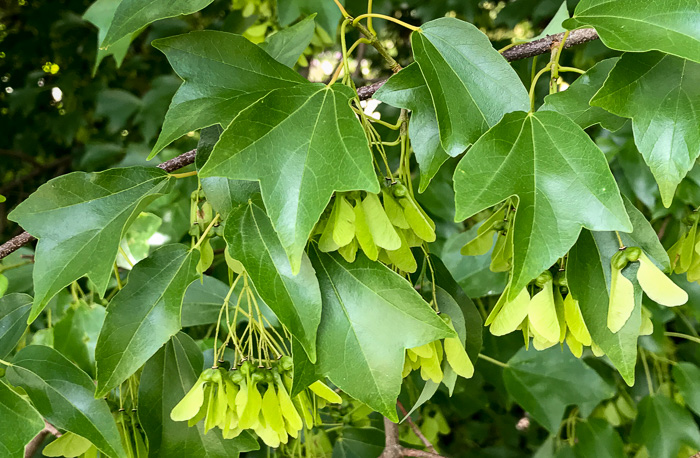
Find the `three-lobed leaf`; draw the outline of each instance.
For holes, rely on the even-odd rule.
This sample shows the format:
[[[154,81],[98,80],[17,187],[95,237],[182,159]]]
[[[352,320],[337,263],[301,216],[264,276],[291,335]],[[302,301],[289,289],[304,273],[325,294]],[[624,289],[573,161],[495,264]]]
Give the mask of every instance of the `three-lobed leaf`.
[[[297,61],[309,44],[314,35],[315,25],[314,19],[317,13],[313,13],[294,25],[278,31],[267,38],[265,42],[258,45],[267,52],[272,57],[279,62],[291,68]]]
[[[67,430],[86,438],[105,454],[114,458],[126,458],[127,454],[122,446],[120,436],[115,422],[105,399],[94,399],[94,384],[91,378],[84,372],[55,350],[49,347],[37,345],[32,345],[21,349],[14,358],[6,373],[7,379],[12,385],[23,388],[40,414],[51,424],[60,429]]]
[[[0,455],[9,458],[20,458],[24,457],[25,446],[44,428],[44,422],[40,414],[23,398],[0,380],[0,431],[4,431],[0,436]]]
[[[639,52],[656,50],[700,62],[700,30],[697,26],[700,21],[700,9],[696,0],[674,0],[652,1],[622,0],[582,0],[576,7],[574,16],[562,24],[569,29],[590,26],[594,27],[605,45],[615,50]]]
[[[149,203],[169,190],[170,179],[165,171],[154,167],[127,167],[96,173],[75,172],[50,180],[14,209],[8,217],[38,239],[33,273],[35,294],[29,323],[35,319],[54,295],[74,281],[86,275],[94,283],[98,294],[104,295],[110,278],[121,238],[129,225]]]
[[[109,305],[102,330],[99,336],[95,353],[97,376],[96,396],[104,396],[134,373],[174,335],[181,329],[181,308],[183,297],[188,286],[196,277],[196,266],[199,261],[199,251],[188,251],[184,245],[170,244],[159,248],[144,260],[138,263],[130,273],[128,283],[114,298]]]
[[[217,31],[206,30],[155,40],[152,44],[165,54],[174,70],[184,81],[174,96],[165,118],[162,131],[151,153],[151,158],[173,141],[191,131],[217,124],[225,127],[243,110],[274,89],[287,88],[306,82],[297,72],[277,61],[262,49],[241,35]]]
[[[307,83],[290,88],[272,91],[239,115],[228,125],[200,173],[201,178],[216,176],[242,180],[259,181],[263,200],[269,217],[290,260],[293,273],[299,272],[301,265],[302,252],[315,225],[335,191],[362,190],[379,193],[379,185],[373,166],[371,153],[364,132],[349,104],[354,92],[346,86]]]
[[[492,46],[487,36],[473,25],[453,18],[440,18],[424,24],[410,36],[415,59],[419,66],[431,95],[438,123],[441,145],[448,154],[455,156],[461,153],[490,127],[496,124],[506,113],[529,109],[529,98],[526,90],[515,72],[508,63]]]
[[[261,297],[274,311],[281,323],[285,325],[302,345],[312,362],[316,362],[316,335],[321,316],[321,295],[314,270],[306,254],[302,253],[300,269],[296,276],[292,271],[291,265],[283,247],[279,241],[270,221],[262,208],[250,202],[233,211],[226,221],[224,236],[231,256],[242,263]]]
[[[419,346],[446,337],[454,337],[454,333],[436,314],[407,281],[381,264],[371,261],[360,253],[354,263],[349,264],[336,253],[322,253],[314,248],[309,255],[318,277],[323,301],[323,310],[318,335],[317,347],[319,371],[345,392],[396,422],[396,399],[400,392],[405,349]]]
[[[234,439],[224,440],[219,429],[215,429],[205,434],[203,421],[191,427],[185,422],[175,422],[170,417],[170,413],[195,383],[203,368],[203,359],[201,350],[191,337],[183,333],[178,333],[147,362],[141,374],[138,397],[138,414],[140,423],[148,439],[150,457],[193,456],[211,458],[237,457],[242,452],[258,449],[257,442],[247,431]]]
[[[535,113],[516,112],[508,114],[473,145],[459,163],[454,176],[456,208],[456,220],[461,221],[512,196],[519,197],[513,230],[513,263],[510,293],[512,299],[533,279],[564,255],[576,241],[583,227],[598,231],[612,230],[631,231],[632,227],[622,202],[617,185],[609,169],[605,157],[584,131],[569,118],[559,113],[546,111]]]
[[[678,185],[692,167],[700,153],[700,63],[694,62],[658,52],[643,53],[627,53],[622,56],[611,71],[605,83],[590,101],[591,105],[597,106],[617,115],[632,119],[635,142],[658,183],[664,205],[669,208]]]

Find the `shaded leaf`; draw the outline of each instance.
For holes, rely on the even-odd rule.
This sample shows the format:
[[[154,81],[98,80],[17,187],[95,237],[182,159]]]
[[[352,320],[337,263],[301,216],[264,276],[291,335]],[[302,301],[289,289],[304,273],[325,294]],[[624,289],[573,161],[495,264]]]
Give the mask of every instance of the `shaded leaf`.
[[[124,37],[139,30],[157,20],[167,18],[194,13],[209,5],[214,0],[152,0],[145,3],[140,0],[121,0],[118,6],[106,35],[100,44],[100,48],[108,48],[114,45]]]
[[[61,320],[57,322],[53,329],[54,335],[54,348],[67,358],[75,363],[88,374],[94,375],[95,351],[97,340],[105,318],[105,308],[97,304],[90,306],[82,302],[75,308],[69,308]]]
[[[133,35],[127,34],[120,39],[115,41],[113,45],[107,50],[101,48],[100,45],[104,40],[111,25],[116,11],[121,1],[122,0],[96,0],[83,15],[83,19],[93,24],[98,28],[97,53],[96,59],[92,72],[94,76],[102,60],[109,55],[113,55],[118,67],[120,67],[128,51]]]
[[[513,227],[513,262],[510,295],[511,300],[533,279],[565,254],[577,239],[582,227],[597,231],[611,230],[630,231],[632,227],[623,206],[617,185],[609,169],[605,157],[583,130],[566,116],[553,112],[523,113],[509,113],[470,149],[460,162],[455,172],[456,220],[463,220],[514,195],[518,196],[518,204]]]
[[[454,18],[441,18],[423,24],[420,30],[411,34],[411,42],[415,59],[420,68],[432,97],[440,133],[440,141],[445,151],[451,155],[458,155],[474,142],[490,127],[496,124],[507,113],[519,110],[529,110],[529,100],[527,92],[516,73],[507,62],[492,46],[488,38],[473,25]]]
[[[700,415],[700,368],[694,364],[687,362],[680,362],[673,366],[673,377],[676,382],[679,391],[688,408],[698,415]]]
[[[351,265],[336,254],[321,253],[316,249],[312,249],[310,256],[318,277],[323,301],[323,310],[317,345],[319,371],[345,392],[391,419],[397,421],[396,402],[401,386],[401,375],[405,349],[419,346],[441,338],[454,336],[452,331],[435,313],[406,280],[379,263],[370,261],[361,253]]]
[[[378,193],[379,187],[366,137],[359,122],[348,104],[354,93],[348,87],[337,84],[330,86],[309,83],[292,88],[273,91],[236,117],[226,129],[200,173],[201,177],[221,176],[232,179],[259,181],[267,213],[290,260],[293,273],[299,272],[302,253],[310,234],[330,199],[334,191],[362,190]]]
[[[584,130],[593,125],[598,124],[611,131],[619,130],[626,121],[625,119],[612,114],[600,108],[589,104],[590,100],[602,86],[618,59],[614,58],[598,62],[572,83],[565,91],[545,96],[545,102],[538,111],[556,111],[569,117]]]
[[[558,432],[566,407],[570,405],[595,404],[614,395],[615,391],[591,368],[568,352],[564,352],[559,348],[554,347],[541,351],[531,349],[527,351],[523,348],[512,358],[508,361],[508,367],[504,369],[503,376],[508,393],[544,427],[553,434]]]
[[[337,28],[341,17],[340,11],[335,4],[324,0],[286,0],[277,3],[277,12],[280,25],[284,27],[290,24],[301,16],[306,15],[317,14],[316,22],[332,37],[335,37]],[[340,0],[340,4],[345,4],[345,0]]]
[[[294,275],[285,251],[280,243],[269,219],[263,209],[250,202],[231,213],[226,222],[224,233],[230,255],[242,263],[253,282],[258,293],[276,314],[281,323],[285,325],[302,345],[312,362],[316,362],[316,335],[321,316],[321,295],[314,270],[306,254],[302,252],[301,266],[298,274]]]
[[[8,217],[19,224],[28,232],[39,239],[36,249],[33,279],[35,294],[29,323],[35,319],[54,295],[74,281],[86,275],[94,283],[98,294],[103,296],[107,288],[117,253],[120,239],[129,225],[149,203],[169,190],[170,179],[165,171],[154,167],[129,167],[94,173],[73,172],[48,181],[13,210]]]
[[[576,431],[578,440],[574,447],[574,450],[576,458],[623,458],[627,456],[624,451],[624,445],[618,433],[607,421],[596,418],[589,418],[588,421],[582,422],[577,424]]]
[[[140,367],[181,328],[181,305],[186,288],[197,276],[195,268],[199,260],[199,251],[188,251],[185,246],[178,244],[171,244],[159,248],[149,257],[137,264],[131,272],[126,286],[116,295],[107,308],[107,314],[96,346],[97,385],[96,396],[103,396],[124,381]]]
[[[627,53],[620,58],[602,87],[595,95],[590,103],[617,115],[632,118],[635,142],[655,177],[659,187],[664,205],[669,208],[677,186],[694,164],[700,153],[700,64],[657,52],[643,54]]]
[[[647,447],[650,457],[659,458],[676,458],[683,444],[690,446],[695,450],[700,449],[700,432],[691,414],[685,409],[667,397],[661,395],[647,396],[637,405],[638,413],[630,435],[630,441]]]
[[[272,57],[279,62],[291,68],[297,61],[309,44],[314,34],[315,26],[314,18],[317,15],[314,13],[290,27],[283,28],[265,39],[267,40],[259,45],[264,50]]]
[[[23,458],[25,446],[44,428],[44,422],[42,417],[28,402],[15,392],[2,381],[0,381],[0,431],[6,432],[0,435],[0,454],[5,457],[12,458]]]
[[[202,281],[196,281],[190,284],[186,291],[183,301],[181,319],[183,327],[193,326],[216,323],[218,318],[219,312],[224,302],[229,290],[229,286],[216,278],[204,274]],[[232,296],[230,300],[232,304],[236,304],[236,297]]]
[[[32,298],[26,294],[16,293],[12,293],[0,298],[0,359],[4,358],[11,353],[21,338],[27,328],[27,319],[31,310]]]
[[[475,256],[464,256],[459,252],[465,244],[476,237],[479,224],[462,233],[452,235],[448,238],[443,246],[440,256],[452,275],[467,295],[476,298],[501,294],[507,284],[507,272],[492,272],[490,268],[493,245],[486,254]]]
[[[139,387],[138,417],[149,442],[149,456],[160,457],[185,456],[194,456],[208,458],[217,458],[238,457],[240,452],[258,449],[257,442],[247,431],[234,439],[224,440],[218,427],[205,434],[203,421],[190,428],[186,422],[174,422],[170,417],[171,411],[195,383],[203,367],[202,352],[192,338],[183,333],[178,333],[147,362],[142,372]]]
[[[605,46],[613,49],[638,52],[657,50],[700,62],[700,30],[697,26],[700,21],[700,10],[696,0],[672,0],[641,2],[634,0],[582,0],[576,7],[574,16],[565,22],[564,26],[571,29],[587,26],[594,26]]]
[[[362,458],[381,455],[384,449],[384,432],[378,429],[370,427],[362,428],[346,427],[342,429],[342,433],[334,444],[332,458]]]
[[[126,458],[117,427],[106,401],[94,398],[94,383],[89,376],[55,350],[45,346],[32,345],[24,348],[13,358],[13,366],[8,368],[6,375],[9,382],[24,389],[35,407],[46,420],[57,428],[67,430],[86,438],[102,452],[111,457],[118,458]]]

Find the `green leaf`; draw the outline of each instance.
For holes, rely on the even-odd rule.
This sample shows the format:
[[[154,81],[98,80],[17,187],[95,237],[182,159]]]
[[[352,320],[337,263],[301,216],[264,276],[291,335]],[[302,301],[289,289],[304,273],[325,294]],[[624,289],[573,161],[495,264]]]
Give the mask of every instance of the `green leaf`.
[[[513,299],[528,283],[565,254],[577,239],[582,227],[597,231],[613,230],[631,231],[632,227],[623,206],[617,185],[609,169],[605,157],[582,129],[567,117],[556,112],[518,113],[507,114],[504,119],[478,140],[458,164],[454,178],[456,198],[456,220],[461,221],[514,195],[519,196],[513,231],[513,264],[510,294]]]
[[[0,454],[5,457],[12,458],[23,458],[25,446],[44,428],[44,422],[41,416],[26,400],[16,393],[2,381],[0,379],[0,431],[4,432],[0,437]]]
[[[623,458],[627,456],[624,451],[624,445],[619,435],[610,423],[604,420],[596,418],[590,418],[584,422],[577,423],[576,430],[578,440],[574,447],[574,450],[576,458],[598,458],[602,457],[611,458]]]
[[[16,293],[12,293],[0,298],[0,359],[4,358],[12,352],[27,328],[27,321],[31,308],[32,298],[26,294]]]
[[[32,345],[24,348],[13,359],[13,366],[8,368],[6,375],[9,382],[24,389],[38,411],[46,420],[57,428],[70,431],[89,440],[102,452],[111,457],[118,458],[126,458],[117,427],[106,401],[93,398],[94,382],[89,376],[55,350],[45,346]]]
[[[411,42],[415,59],[419,66],[432,97],[438,122],[441,144],[447,153],[454,156],[461,153],[490,127],[494,125],[507,113],[518,110],[528,110],[530,104],[527,92],[516,73],[507,62],[492,46],[488,38],[473,25],[454,18],[440,18],[422,25],[420,30],[411,34]]]
[[[253,180],[259,181],[267,213],[291,262],[293,273],[299,272],[302,252],[315,225],[335,191],[363,190],[377,194],[380,190],[367,140],[360,124],[349,105],[349,100],[355,95],[349,87],[336,84],[331,87],[321,84],[308,83],[288,89],[273,91],[235,118],[227,127],[200,173],[200,177],[221,176],[232,179]]]
[[[228,285],[214,277],[204,275],[201,281],[196,281],[190,284],[183,299],[181,319],[183,327],[195,326],[216,323],[218,318],[219,312],[230,289]],[[230,298],[230,303],[235,304],[236,299],[235,295]]]
[[[527,352],[524,347],[508,361],[508,367],[503,370],[504,382],[509,394],[539,423],[553,434],[558,431],[567,405],[595,404],[614,395],[615,391],[591,368],[568,352],[564,352],[559,348],[553,347],[542,351],[531,349]]]
[[[102,60],[106,57],[113,55],[118,67],[120,67],[127,53],[134,34],[127,34],[120,39],[115,41],[113,45],[108,50],[100,48],[100,44],[104,41],[108,31],[112,24],[115,13],[121,1],[122,0],[97,0],[84,13],[83,18],[97,27],[98,33],[97,47],[98,47],[96,59],[92,73],[94,76]]]
[[[694,364],[689,362],[680,362],[673,366],[673,377],[680,393],[688,408],[698,415],[700,415],[700,368]]]
[[[335,4],[325,0],[286,0],[277,2],[277,12],[280,25],[284,27],[290,24],[301,16],[306,15],[317,14],[316,22],[323,28],[328,35],[335,37],[341,15],[340,11]],[[345,4],[345,0],[340,0],[340,4]]]
[[[459,252],[465,244],[476,237],[479,224],[465,232],[452,235],[448,238],[443,246],[440,256],[452,275],[467,295],[476,298],[501,294],[507,284],[507,272],[494,273],[490,269],[493,246],[489,248],[488,252],[479,256],[464,256]]]
[[[283,28],[265,39],[267,40],[259,45],[263,49],[273,58],[284,65],[292,68],[309,44],[314,35],[315,27],[314,19],[316,15],[315,12],[291,27]]]
[[[372,456],[380,456],[384,449],[384,432],[378,429],[371,427],[360,428],[350,427],[344,427],[340,436],[334,444],[332,458],[364,458]]]
[[[696,450],[700,448],[700,432],[691,414],[685,409],[670,399],[662,395],[647,396],[637,405],[638,413],[630,435],[630,441],[647,447],[650,457],[659,458],[675,458],[681,449],[682,443],[691,446]]]
[[[153,252],[151,256],[138,263],[131,272],[126,286],[119,292],[109,304],[106,317],[96,347],[97,384],[96,397],[104,396],[134,373],[160,348],[175,334],[181,329],[181,304],[187,287],[197,276],[195,268],[199,260],[199,251],[188,251],[185,246],[178,244],[170,244],[162,247]]]
[[[116,10],[112,21],[106,35],[100,44],[100,48],[106,49],[116,44],[123,38],[158,20],[194,13],[209,5],[214,0],[153,0],[146,2],[139,0],[121,0]]]
[[[306,352],[297,339],[292,339],[293,374],[292,387],[289,395],[293,398],[314,382],[323,378],[323,376],[318,374],[318,366],[310,361]]]
[[[151,158],[173,141],[191,131],[217,124],[225,127],[243,110],[274,89],[291,87],[307,81],[293,70],[278,62],[263,50],[242,36],[218,31],[195,31],[187,34],[156,40],[152,44],[165,54],[174,70],[185,81],[174,96],[166,116],[161,133],[149,157]]]
[[[604,44],[608,47],[617,50],[639,52],[656,50],[700,62],[700,30],[697,26],[700,21],[700,10],[696,0],[672,0],[641,2],[634,0],[582,0],[576,7],[574,16],[562,24],[569,29],[591,26],[595,28]]]
[[[545,96],[545,102],[538,111],[556,111],[569,117],[577,124],[584,129],[596,124],[599,124],[607,130],[614,131],[620,129],[626,120],[610,113],[600,108],[589,104],[590,100],[602,86],[618,59],[610,58],[599,62],[588,70],[571,84],[565,91]]]
[[[418,64],[413,63],[394,75],[374,94],[373,98],[397,107],[411,110],[412,114],[409,123],[409,134],[413,150],[420,169],[420,179],[419,192],[423,192],[445,161],[450,157],[440,144],[439,129],[432,98]],[[452,151],[456,155],[462,151]]]
[[[53,329],[54,333],[54,348],[90,375],[94,375],[95,349],[99,334],[105,318],[105,308],[97,304],[90,306],[82,302],[75,308],[69,308],[61,320],[56,323]]]
[[[94,282],[98,295],[103,296],[107,288],[120,241],[126,229],[147,205],[160,196],[168,192],[171,181],[165,171],[154,167],[128,167],[96,173],[73,172],[48,181],[13,210],[8,217],[38,239],[33,276],[35,293],[33,307],[28,322],[32,322],[41,312],[52,297],[75,280],[85,276]]]
[[[611,257],[617,251],[618,245],[614,233],[602,233],[599,238],[597,233],[583,231],[578,241],[570,251],[567,263],[567,278],[570,290],[579,303],[583,317],[593,341],[604,351],[629,386],[634,385],[637,354],[637,340],[639,336],[641,321],[641,289],[629,272],[625,275],[635,286],[635,307],[630,317],[620,330],[614,334],[607,326],[607,319],[611,270]]]
[[[284,249],[280,243],[269,219],[263,209],[250,202],[231,213],[226,222],[224,233],[230,255],[242,263],[261,297],[273,310],[282,324],[286,326],[301,344],[312,362],[316,362],[316,335],[321,316],[321,295],[314,270],[306,254],[302,252],[300,272],[294,275]]]
[[[218,427],[205,434],[203,421],[190,428],[186,422],[171,421],[170,412],[185,395],[195,383],[203,368],[203,359],[201,351],[192,338],[183,333],[178,333],[147,362],[141,374],[138,397],[138,414],[141,425],[147,436],[149,445],[149,456],[156,457],[191,456],[210,458],[238,457],[241,452],[258,449],[257,441],[246,431],[234,439],[224,440]]]
[[[700,110],[700,64],[656,52],[641,54],[628,52],[620,58],[602,87],[592,99],[590,103],[617,115],[632,118],[635,142],[655,177],[659,187],[664,205],[669,208],[677,186],[694,164],[700,153],[700,132],[697,127]]]
[[[454,337],[454,333],[435,313],[406,280],[379,263],[370,261],[361,253],[351,265],[336,253],[326,254],[312,248],[310,256],[319,280],[323,302],[323,312],[318,334],[317,348],[319,370],[343,391],[394,421],[398,421],[396,410],[396,400],[400,392],[405,349],[419,346],[446,337]]]
[[[130,269],[133,265],[147,257],[151,248],[149,241],[153,235],[157,232],[163,222],[162,218],[154,214],[142,211],[127,230],[120,244],[123,251],[128,257],[128,262],[121,253],[117,260],[118,266]]]

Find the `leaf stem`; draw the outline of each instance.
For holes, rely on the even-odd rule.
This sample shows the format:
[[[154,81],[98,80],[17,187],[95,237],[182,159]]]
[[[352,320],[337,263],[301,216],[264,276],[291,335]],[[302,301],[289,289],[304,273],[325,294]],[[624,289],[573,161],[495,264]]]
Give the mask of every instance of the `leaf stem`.
[[[366,18],[378,18],[387,20],[398,24],[404,27],[413,31],[420,31],[420,27],[417,27],[400,20],[393,17],[381,14],[373,13],[368,13],[355,17],[352,24],[355,27],[361,19]]]
[[[193,176],[197,175],[198,172],[196,171],[189,171],[191,172],[176,173],[170,174],[171,177],[178,178],[184,178]]]
[[[618,231],[615,231],[616,237],[617,237],[620,249],[621,250],[627,249],[626,248],[626,246],[624,244]]]
[[[639,350],[640,356],[644,369],[647,383],[648,387],[649,395],[652,396],[654,395],[654,389],[652,380],[647,361],[646,360],[646,353],[640,346]]]
[[[560,66],[559,69],[560,72],[575,72],[580,74],[584,74],[587,72],[584,70],[573,67],[568,67]]]
[[[113,265],[114,269],[115,278],[117,283],[117,289],[120,290],[124,287],[123,286],[120,277],[118,267],[116,261],[115,261]]]
[[[376,35],[376,33],[372,25],[372,18],[370,15],[367,20],[367,27],[370,32],[375,35]],[[370,14],[372,13],[373,5],[373,0],[368,0],[367,13]]]
[[[339,9],[344,18],[350,18],[350,16],[347,12],[343,6],[339,1],[340,0],[334,0],[335,3]]]
[[[483,354],[479,353],[477,358],[480,358],[486,361],[501,367],[505,368],[509,367],[508,364],[502,362]]]
[[[544,68],[539,71],[533,79],[530,89],[529,93],[530,103],[530,113],[534,112],[535,104],[535,92],[536,84],[539,78],[545,73],[551,69],[551,62],[544,67]]]
[[[690,341],[696,343],[700,344],[700,338],[681,333],[673,332],[665,332],[664,335],[669,337],[673,337],[685,339]]]
[[[217,213],[215,217],[214,217],[209,225],[202,234],[196,244],[192,247],[191,251],[198,248],[205,239],[207,235],[220,218],[220,214]]]
[[[0,364],[10,367],[14,366],[13,364],[4,360],[0,359]]]

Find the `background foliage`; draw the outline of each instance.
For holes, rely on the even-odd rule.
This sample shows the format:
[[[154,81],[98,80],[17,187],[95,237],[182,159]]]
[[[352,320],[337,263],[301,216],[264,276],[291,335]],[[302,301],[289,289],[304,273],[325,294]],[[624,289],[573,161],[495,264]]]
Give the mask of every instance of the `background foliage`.
[[[342,360],[355,374],[334,363],[340,350],[402,365],[405,349],[452,335],[442,322],[420,308],[424,302],[417,293],[360,254],[353,265],[343,261],[344,254],[303,250],[317,219],[302,215],[292,228],[282,229],[284,191],[275,190],[276,172],[263,162],[256,171],[231,162],[221,151],[236,149],[257,158],[271,146],[249,147],[237,135],[261,117],[273,119],[263,106],[223,134],[211,124],[227,124],[233,117],[206,104],[216,97],[252,104],[235,92],[248,82],[181,56],[177,35],[197,31],[187,39],[217,40],[217,31],[243,35],[218,46],[236,48],[243,61],[264,52],[255,45],[267,40],[270,65],[280,76],[264,95],[294,114],[301,98],[315,101],[305,109],[329,118],[355,118],[344,106],[352,90],[333,88],[334,106],[326,101],[325,88],[305,81],[328,82],[342,55],[335,29],[342,15],[332,1],[222,0],[174,3],[155,21],[125,21],[116,32],[104,18],[114,13],[118,0],[0,0],[0,196],[0,240],[6,240],[22,231],[6,215],[24,201],[18,223],[41,240],[35,251],[27,246],[0,261],[0,357],[14,366],[0,366],[0,449],[9,456],[21,456],[24,445],[43,428],[42,417],[58,429],[78,433],[108,456],[123,456],[124,428],[130,428],[135,457],[147,441],[150,456],[171,456],[188,449],[188,456],[266,456],[276,452],[246,432],[235,440],[169,419],[169,413],[214,359],[212,334],[231,283],[224,249],[245,265],[253,283],[276,286],[258,291],[262,312],[275,325],[283,324],[294,333],[294,368],[310,382],[322,375],[338,386],[351,380],[357,388],[376,375],[360,361]],[[429,94],[444,91],[416,70],[427,67],[441,29],[412,39],[409,30],[391,22],[373,21],[380,40],[403,69],[363,108],[393,124],[403,107],[411,110],[415,197],[435,223],[436,302],[452,316],[465,314],[466,329],[456,329],[476,367],[473,378],[456,377],[439,387],[413,372],[393,396],[386,395],[396,383],[376,377],[377,393],[346,391],[342,405],[329,408],[306,441],[305,456],[378,457],[385,443],[383,416],[404,417],[393,407],[396,396],[412,417],[426,438],[445,456],[494,457],[688,457],[700,450],[700,325],[700,287],[689,274],[671,276],[690,296],[684,307],[663,308],[636,290],[633,318],[615,335],[605,325],[611,257],[618,245],[613,230],[621,230],[625,245],[642,247],[660,267],[670,267],[666,251],[688,231],[688,216],[700,203],[700,170],[694,162],[700,149],[698,35],[681,44],[657,36],[655,48],[641,57],[615,50],[650,51],[644,44],[615,33],[636,21],[620,18],[597,28],[602,38],[562,52],[560,64],[585,70],[587,74],[563,73],[555,83],[562,92],[550,95],[546,77],[534,89],[542,106],[533,118],[515,112],[482,137],[483,132],[500,121],[502,112],[530,109],[525,87],[549,56],[507,63],[493,51],[489,75],[513,90],[505,94],[482,77],[465,87],[481,84],[491,96],[487,108],[446,86],[444,100],[434,102]],[[598,359],[587,349],[580,360],[558,345],[543,351],[526,350],[520,333],[495,337],[482,326],[507,284],[507,273],[491,271],[493,248],[475,257],[459,254],[489,215],[482,210],[519,194],[524,224],[547,229],[530,241],[541,248],[535,259],[515,256],[513,276],[519,289],[557,260],[539,255],[547,249],[568,249],[569,289],[593,307],[582,311],[592,337],[608,357]],[[374,10],[417,26],[446,15],[474,24],[460,31],[491,43],[495,49],[565,30],[560,23],[578,8],[567,26],[587,26],[597,0],[432,1],[375,1]],[[513,124],[531,129],[533,141],[552,141],[551,156],[537,158],[533,150],[509,166],[515,175],[526,166],[554,176],[572,162],[572,150],[601,148],[607,161],[596,164],[605,193],[588,196],[582,184],[576,192],[585,208],[603,208],[580,220],[567,218],[571,203],[564,194],[544,216],[528,198],[535,189],[503,180],[488,197],[455,204],[455,192],[476,196],[493,176],[467,176],[472,170],[487,170],[504,155],[492,139],[507,137]],[[119,169],[136,165],[153,165],[198,147],[197,163],[184,171],[200,169],[201,185],[224,220],[233,214],[241,226],[227,229],[200,253],[167,243],[190,243],[192,192],[198,189],[197,177],[175,179],[156,168],[136,178]],[[61,222],[82,218],[36,190],[50,179],[72,171],[107,171],[102,183],[88,175],[74,175],[67,187],[89,201],[138,180],[127,195],[112,197],[111,208],[130,208],[121,221],[109,213],[94,221],[103,236],[122,240],[108,248],[89,228],[82,234],[47,226],[44,211]],[[314,159],[349,169],[347,182],[320,179],[310,200],[320,214],[334,191],[378,191],[372,170],[351,170],[338,145],[365,140],[357,124],[336,137],[330,129],[305,139],[335,154]],[[377,50],[364,44],[356,48],[350,69],[357,87],[389,77],[392,71]],[[295,23],[311,44],[290,51],[268,38]],[[167,124],[166,113],[176,92],[186,101],[180,106],[191,124]],[[372,306],[349,318],[330,305],[334,290],[345,302]],[[403,445],[422,449],[424,445],[405,421],[398,428]],[[433,110],[438,103],[464,125],[450,130]],[[123,291],[105,307],[118,288],[112,272],[115,255],[122,280],[131,272]],[[314,269],[324,301],[323,312],[313,309]],[[587,164],[575,164],[563,180],[575,186]],[[365,0],[346,0],[347,11],[358,16],[368,8]],[[368,333],[348,342],[337,337],[354,326]],[[698,12],[673,24],[686,24],[700,14],[700,3],[690,0],[683,3]],[[184,293],[181,322],[159,318],[177,309]],[[385,147],[392,167],[399,165],[399,146]],[[653,333],[639,336],[642,316],[651,318]],[[355,289],[337,292],[340,279],[353,278]],[[386,126],[374,125],[385,141],[396,137]],[[138,397],[138,405],[122,402],[121,389]],[[47,268],[34,263],[34,256],[58,260]],[[663,128],[670,118],[677,136],[669,140]],[[215,75],[235,85],[219,92]],[[530,237],[515,226],[515,246]],[[259,190],[250,178],[259,179],[264,201],[249,197]],[[613,180],[606,177],[608,163],[623,198],[616,196]],[[392,315],[400,302],[413,316]],[[437,61],[433,72],[445,76],[447,65]],[[396,292],[395,298],[373,293],[382,288]],[[465,162],[456,157],[474,142]],[[361,36],[349,27],[348,44]],[[483,116],[480,127],[468,130],[477,116]],[[97,46],[102,41],[115,43],[106,51]],[[128,356],[150,349],[146,359]],[[210,256],[201,281],[201,261]],[[668,150],[686,152],[669,160]],[[188,75],[188,90],[177,89]]]

